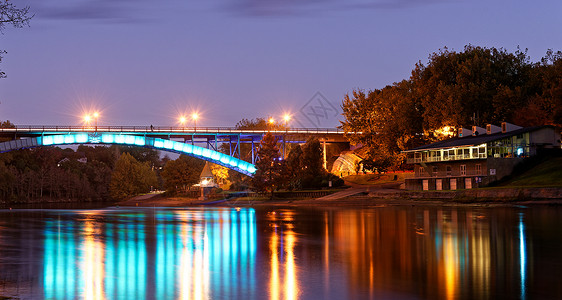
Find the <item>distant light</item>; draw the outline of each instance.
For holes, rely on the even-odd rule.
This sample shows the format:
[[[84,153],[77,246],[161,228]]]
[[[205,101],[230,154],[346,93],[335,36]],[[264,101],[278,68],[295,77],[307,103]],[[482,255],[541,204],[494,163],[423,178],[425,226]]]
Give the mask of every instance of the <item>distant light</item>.
[[[291,115],[287,114],[286,113],[283,117],[283,118],[286,123],[290,121],[291,117]]]
[[[94,112],[93,116],[96,120],[99,116],[99,113],[98,112]]]
[[[84,118],[85,123],[86,122],[90,122],[91,120],[91,119],[90,115],[85,115]]]
[[[268,120],[268,123],[273,124],[274,122],[274,118],[270,117]]]
[[[179,119],[179,121],[182,125],[186,122],[186,118],[183,116],[182,115]]]
[[[518,148],[517,151],[517,155],[520,156],[522,155],[524,150],[522,149],[524,148]]]
[[[197,113],[193,113],[192,115],[192,119],[195,120],[197,120],[199,116],[198,115]]]

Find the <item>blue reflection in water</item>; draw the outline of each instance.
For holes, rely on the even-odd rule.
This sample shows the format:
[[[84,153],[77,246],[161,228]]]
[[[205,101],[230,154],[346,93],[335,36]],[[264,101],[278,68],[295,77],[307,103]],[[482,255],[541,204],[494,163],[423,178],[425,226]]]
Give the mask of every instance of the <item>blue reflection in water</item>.
[[[92,211],[85,213],[76,213],[80,218],[53,219],[46,221],[45,231],[43,281],[45,298],[68,299],[80,298],[91,299],[142,299],[146,298],[169,299],[181,298],[202,299],[211,297],[226,298],[242,297],[240,286],[246,287],[246,291],[256,291],[255,273],[256,255],[256,224],[255,211],[251,209],[232,210],[228,209],[195,209],[191,210],[157,210],[149,218],[145,212],[133,211],[129,214],[118,211]],[[103,221],[97,223],[92,216],[103,216]]]
[[[78,251],[75,241],[76,234],[74,224],[71,222],[59,220],[51,221],[46,224],[45,237],[45,257],[44,274],[45,298],[65,299],[67,294],[74,295],[76,286],[75,261],[76,252]]]
[[[525,226],[523,220],[523,213],[519,213],[519,228],[520,250],[520,266],[521,288],[521,299],[526,299],[526,290],[525,286],[526,282],[526,264],[527,258],[526,245],[525,230]]]

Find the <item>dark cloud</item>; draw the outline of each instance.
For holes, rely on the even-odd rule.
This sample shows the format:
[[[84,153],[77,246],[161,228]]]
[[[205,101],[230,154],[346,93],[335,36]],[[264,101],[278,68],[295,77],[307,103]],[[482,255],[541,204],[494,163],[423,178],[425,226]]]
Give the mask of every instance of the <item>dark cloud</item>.
[[[37,18],[46,19],[83,20],[97,20],[105,22],[137,22],[150,19],[150,5],[157,5],[154,1],[144,0],[61,0],[55,1],[33,0],[28,0],[26,4],[31,7],[31,11],[35,14]]]
[[[246,15],[259,16],[282,15],[305,14],[313,12],[326,11],[338,11],[368,9],[397,9],[440,2],[450,1],[452,0],[227,0],[227,9],[233,12]]]

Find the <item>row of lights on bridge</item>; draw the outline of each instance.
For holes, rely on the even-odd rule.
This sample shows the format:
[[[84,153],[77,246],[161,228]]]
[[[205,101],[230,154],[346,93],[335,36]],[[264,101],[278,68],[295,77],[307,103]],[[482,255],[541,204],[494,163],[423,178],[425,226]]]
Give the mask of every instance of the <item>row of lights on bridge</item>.
[[[84,122],[88,125],[92,125],[91,124],[93,120],[97,128],[97,121],[100,116],[99,112],[95,112],[91,114],[85,114],[83,118]],[[192,113],[190,117],[194,124],[195,130],[197,127],[197,121],[199,118],[199,114],[197,113]],[[291,115],[289,114],[284,114],[282,118],[285,124],[284,123],[285,127],[291,119]],[[182,127],[184,126],[187,121],[187,117],[183,115],[178,118],[178,120]],[[273,117],[269,117],[267,121],[269,125],[270,123],[272,126],[275,122],[275,119]]]

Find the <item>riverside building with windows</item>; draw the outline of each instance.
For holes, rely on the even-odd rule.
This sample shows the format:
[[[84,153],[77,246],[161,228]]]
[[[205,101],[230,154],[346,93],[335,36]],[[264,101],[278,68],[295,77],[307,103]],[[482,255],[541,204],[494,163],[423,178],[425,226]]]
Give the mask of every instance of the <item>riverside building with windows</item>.
[[[457,137],[405,151],[407,158],[407,163],[415,165],[414,169],[415,173],[414,177],[406,179],[405,186],[407,190],[445,190],[468,189],[479,187],[500,179],[510,174],[515,166],[525,158],[539,154],[545,149],[560,148],[561,144],[559,131],[553,126],[541,126],[524,128],[504,122],[500,127],[489,124],[484,128],[473,126],[472,130],[461,128],[458,131]]]

